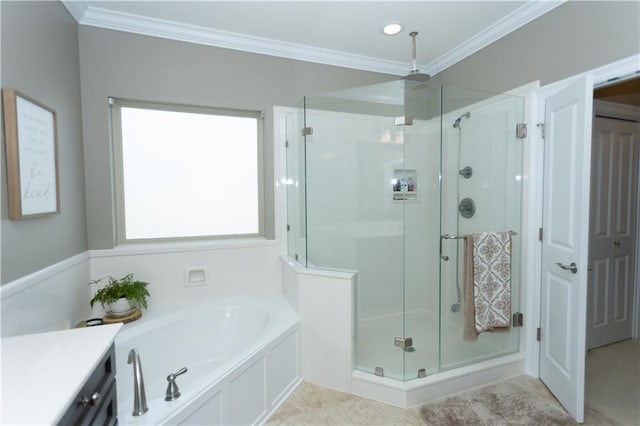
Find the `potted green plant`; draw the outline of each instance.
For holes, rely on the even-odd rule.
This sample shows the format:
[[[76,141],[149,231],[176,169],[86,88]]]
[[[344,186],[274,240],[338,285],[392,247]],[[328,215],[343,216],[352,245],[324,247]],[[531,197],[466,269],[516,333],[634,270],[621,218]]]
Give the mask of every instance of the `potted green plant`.
[[[142,308],[147,309],[147,299],[150,295],[146,287],[148,283],[134,279],[133,274],[128,274],[123,277],[118,279],[111,276],[101,278],[88,284],[98,284],[107,279],[108,283],[97,290],[90,302],[92,308],[95,303],[99,303],[111,314],[121,315],[129,311],[134,308]]]

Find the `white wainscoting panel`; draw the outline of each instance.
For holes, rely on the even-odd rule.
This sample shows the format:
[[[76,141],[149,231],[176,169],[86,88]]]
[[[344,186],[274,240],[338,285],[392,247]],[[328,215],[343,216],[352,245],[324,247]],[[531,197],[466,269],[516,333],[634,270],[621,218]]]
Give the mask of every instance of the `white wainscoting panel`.
[[[89,302],[91,295],[89,285],[89,264],[87,252],[77,255],[16,280],[3,285],[0,294],[2,307],[1,334],[4,337],[66,329],[73,327],[79,322],[88,318],[91,313]]]
[[[277,246],[274,242],[266,240],[262,243],[252,244],[241,244],[236,246],[192,248],[140,249],[124,247],[111,250],[90,251],[91,276],[95,279],[109,275],[119,277],[132,272],[137,279],[151,283],[148,287],[150,294],[149,304],[154,307],[179,305],[195,302],[204,298],[217,298],[253,295],[281,294],[281,269]],[[184,269],[207,268],[207,285],[184,286]]]

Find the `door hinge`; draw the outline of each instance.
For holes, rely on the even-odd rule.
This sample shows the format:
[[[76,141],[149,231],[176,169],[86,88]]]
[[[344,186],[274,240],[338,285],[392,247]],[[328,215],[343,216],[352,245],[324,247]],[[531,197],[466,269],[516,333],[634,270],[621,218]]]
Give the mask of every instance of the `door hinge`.
[[[405,125],[412,125],[413,123],[413,117],[399,116],[394,118],[394,123],[396,126]]]
[[[402,348],[405,349],[413,346],[412,339],[411,337],[403,338],[399,337],[395,337],[394,341],[394,345]]]
[[[285,148],[288,148],[289,146],[289,141],[287,141],[289,140],[285,141]]]
[[[539,127],[541,131],[541,138],[544,139],[545,139],[545,123],[539,123],[538,122],[537,127]]]
[[[516,128],[516,137],[520,139],[522,139],[526,138],[527,134],[527,127],[526,123],[517,123]]]
[[[313,135],[313,128],[311,127],[306,127],[302,129],[302,136],[306,136]]]
[[[543,229],[541,226],[539,229],[539,241],[543,241]]]
[[[536,339],[537,341],[541,341],[541,329],[542,328],[538,327],[536,333]]]
[[[286,231],[290,231],[290,226],[288,223],[286,226]]]
[[[512,320],[513,327],[522,327],[523,325],[523,315],[521,312],[517,312],[513,314],[513,322]]]

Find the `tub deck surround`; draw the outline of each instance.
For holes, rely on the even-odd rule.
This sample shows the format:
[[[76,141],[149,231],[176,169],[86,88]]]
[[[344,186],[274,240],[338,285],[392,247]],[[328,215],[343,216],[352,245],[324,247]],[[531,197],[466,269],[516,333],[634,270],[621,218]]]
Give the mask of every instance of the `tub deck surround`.
[[[1,424],[57,424],[78,393],[114,340],[122,324],[114,324],[97,327],[64,330],[3,338],[0,343],[2,352],[2,414],[0,420]]]
[[[264,422],[301,380],[299,370],[298,316],[283,296],[267,296],[205,300],[196,304],[174,308],[150,309],[140,320],[124,325],[116,340],[118,403],[119,424],[251,424]],[[133,401],[133,375],[131,365],[126,364],[126,355],[133,347],[139,350],[149,411],[142,416],[132,417]],[[174,401],[164,401],[168,375],[184,367],[189,371],[175,379],[182,395]]]

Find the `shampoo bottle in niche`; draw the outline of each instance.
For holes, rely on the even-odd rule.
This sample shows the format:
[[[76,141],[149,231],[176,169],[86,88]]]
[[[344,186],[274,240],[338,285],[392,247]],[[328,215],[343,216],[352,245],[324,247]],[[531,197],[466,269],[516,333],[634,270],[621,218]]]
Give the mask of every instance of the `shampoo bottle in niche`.
[[[415,188],[415,184],[412,176],[409,176],[408,179],[407,185],[407,189],[409,192],[413,192]]]

